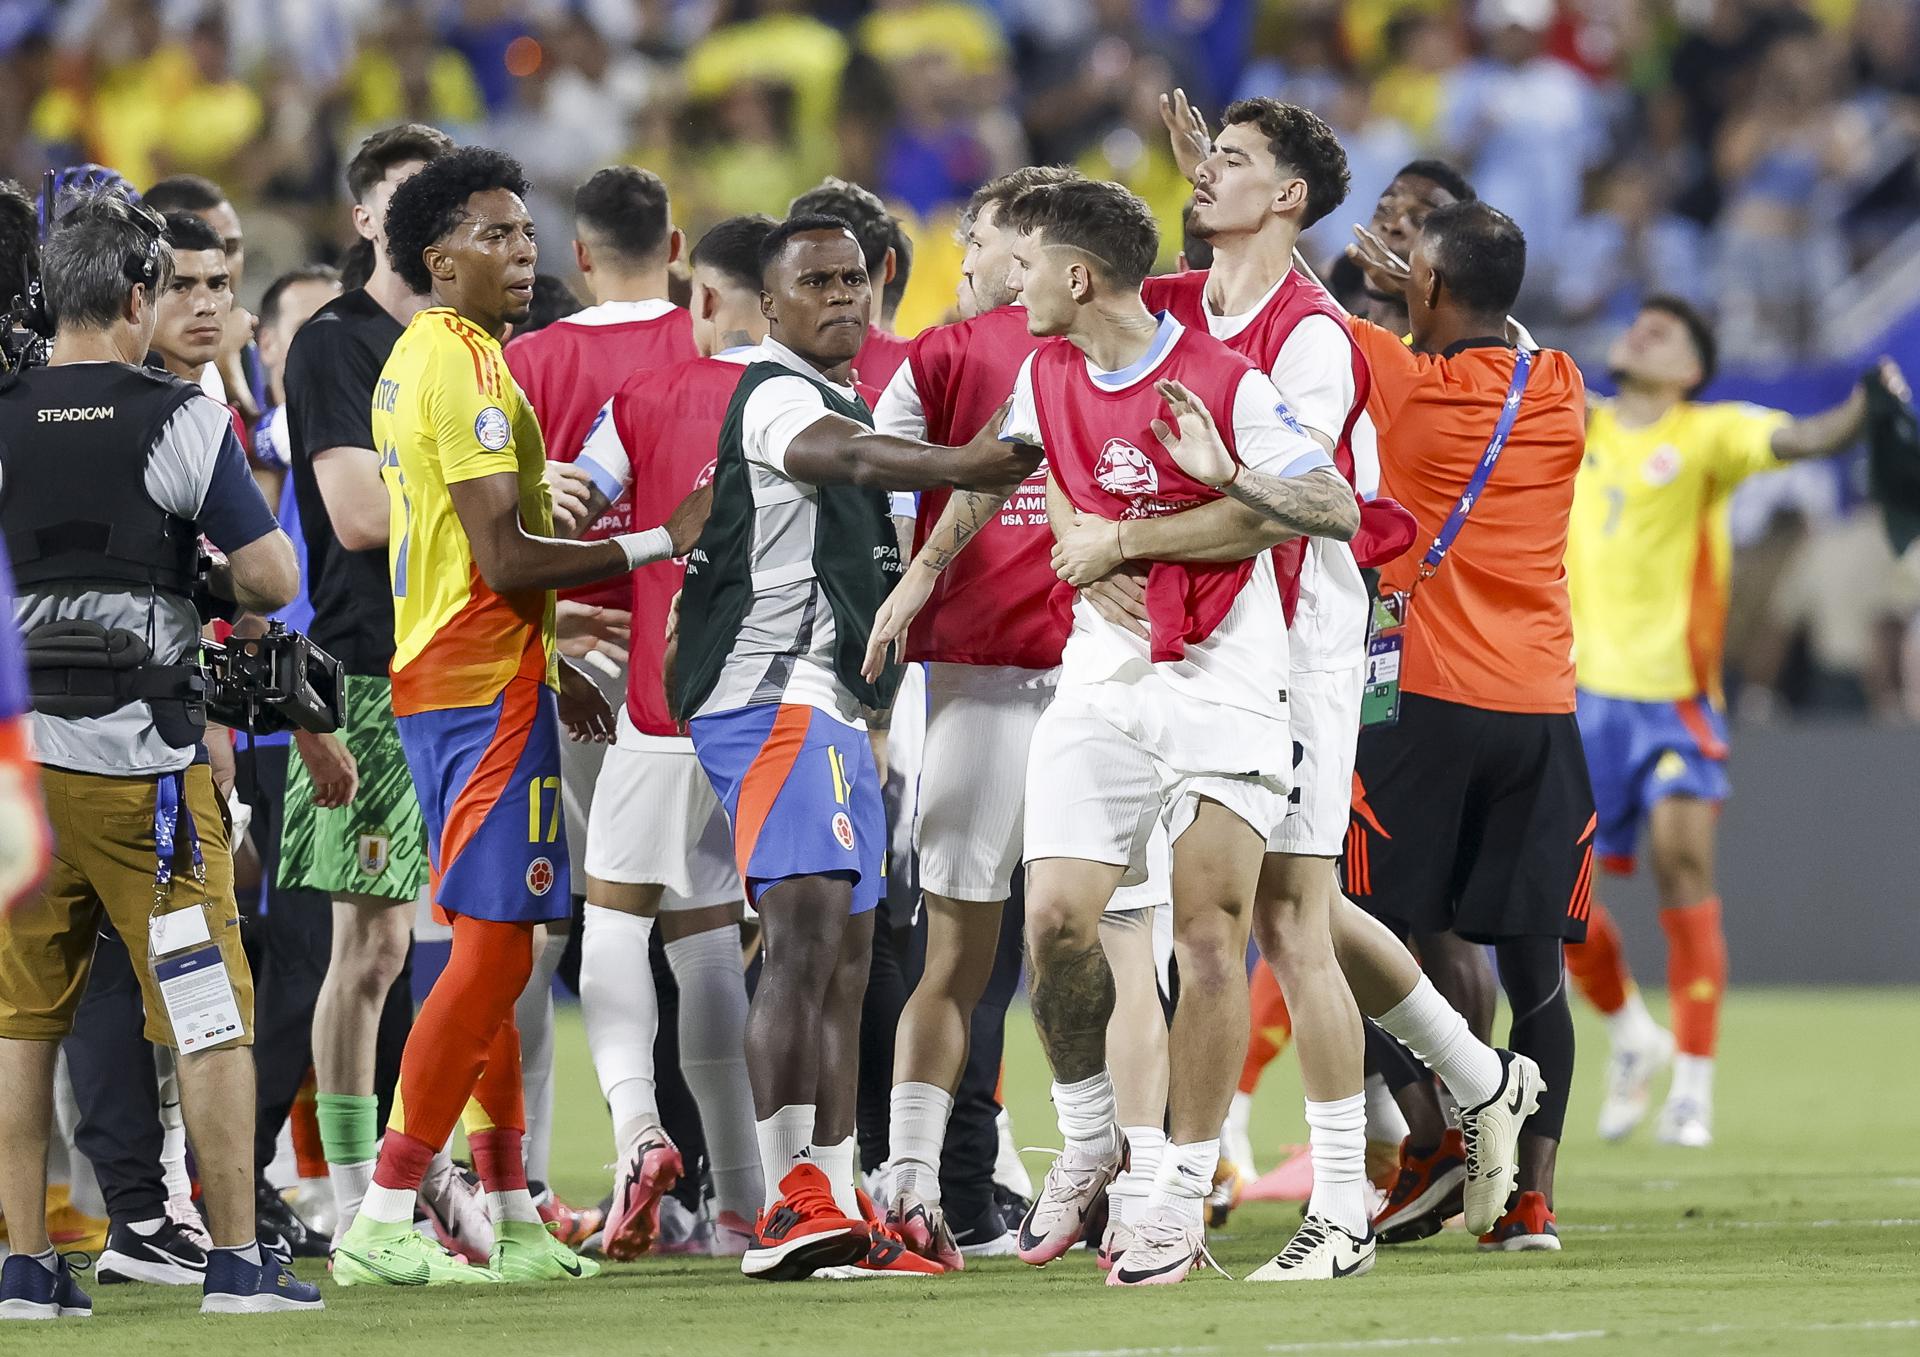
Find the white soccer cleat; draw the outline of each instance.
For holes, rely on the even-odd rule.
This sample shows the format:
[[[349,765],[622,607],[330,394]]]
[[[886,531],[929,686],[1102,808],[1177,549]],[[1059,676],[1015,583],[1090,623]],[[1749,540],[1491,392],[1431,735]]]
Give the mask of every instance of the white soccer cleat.
[[[486,1268],[490,1265],[495,1239],[494,1224],[489,1213],[485,1191],[476,1175],[440,1155],[431,1165],[420,1187],[419,1202],[441,1246],[475,1267]]]
[[[1517,1181],[1518,1139],[1525,1120],[1535,1112],[1546,1086],[1535,1061],[1523,1055],[1503,1050],[1497,1052],[1504,1066],[1501,1086],[1486,1103],[1460,1110],[1460,1129],[1466,1152],[1466,1177],[1463,1189],[1463,1212],[1467,1230],[1475,1235],[1486,1234],[1500,1220]]]
[[[1017,1231],[1016,1252],[1023,1261],[1039,1267],[1056,1260],[1081,1241],[1089,1214],[1111,1182],[1126,1167],[1126,1142],[1118,1127],[1111,1129],[1112,1148],[1107,1156],[1093,1157],[1069,1148],[1063,1149],[1047,1173],[1038,1196],[1022,1220]]]
[[[1625,1138],[1644,1120],[1650,1108],[1652,1083],[1658,1075],[1672,1063],[1675,1047],[1671,1033],[1657,1025],[1644,1027],[1639,1033],[1613,1042],[1606,1078],[1606,1090],[1598,1121],[1598,1134],[1603,1141],[1616,1142]]]
[[[1670,1097],[1663,1107],[1660,1115],[1656,1134],[1659,1143],[1687,1148],[1700,1149],[1709,1147],[1713,1142],[1710,1105],[1692,1099]]]
[[[1203,1222],[1179,1205],[1170,1202],[1144,1211],[1134,1224],[1131,1239],[1107,1275],[1107,1286],[1169,1285],[1184,1281],[1198,1262],[1212,1262],[1205,1249]]]
[[[1286,1248],[1246,1279],[1255,1282],[1328,1281],[1363,1275],[1374,1267],[1377,1249],[1376,1237],[1370,1229],[1364,1237],[1357,1237],[1320,1215],[1308,1214]]]

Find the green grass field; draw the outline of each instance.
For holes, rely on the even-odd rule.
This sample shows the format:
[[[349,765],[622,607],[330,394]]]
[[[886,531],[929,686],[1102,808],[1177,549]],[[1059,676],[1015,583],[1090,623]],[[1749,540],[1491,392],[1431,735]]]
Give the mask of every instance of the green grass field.
[[[0,1353],[203,1357],[211,1353],[573,1354],[906,1353],[1127,1357],[1243,1353],[1357,1353],[1438,1350],[1658,1354],[1920,1353],[1920,1087],[1910,1060],[1920,1029],[1920,991],[1750,991],[1734,993],[1725,1015],[1716,1145],[1705,1153],[1661,1148],[1644,1132],[1626,1147],[1601,1146],[1591,1133],[1605,1036],[1583,1015],[1581,1078],[1560,1163],[1562,1254],[1482,1256],[1457,1232],[1383,1254],[1373,1274],[1355,1282],[1282,1289],[1235,1284],[1215,1275],[1125,1294],[1104,1288],[1091,1256],[1077,1255],[1038,1273],[1009,1258],[934,1282],[754,1284],[723,1263],[664,1261],[615,1268],[595,1283],[534,1288],[373,1293],[327,1289],[328,1314],[203,1321],[194,1295],[153,1287],[94,1288],[96,1318],[89,1323],[7,1327]],[[575,1013],[562,1030],[556,1180],[569,1200],[597,1200],[607,1188],[608,1129]],[[1010,1024],[1008,1087],[1022,1141],[1042,1144],[1055,1135],[1038,1052],[1023,1011]],[[1278,1248],[1297,1220],[1297,1208],[1246,1206],[1214,1244],[1221,1263],[1242,1276]],[[1304,1138],[1295,1067],[1285,1058],[1270,1072],[1255,1120],[1256,1150]]]

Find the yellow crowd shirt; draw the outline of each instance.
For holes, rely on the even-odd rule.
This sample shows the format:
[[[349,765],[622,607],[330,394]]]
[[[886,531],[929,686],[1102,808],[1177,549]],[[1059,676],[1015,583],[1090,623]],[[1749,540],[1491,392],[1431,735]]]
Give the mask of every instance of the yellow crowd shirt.
[[[1622,428],[1611,402],[1599,402],[1592,411],[1572,511],[1567,557],[1578,686],[1597,695],[1646,701],[1678,700],[1703,695],[1718,702],[1730,568],[1729,502],[1733,491],[1747,476],[1781,466],[1771,450],[1772,436],[1790,416],[1745,403],[1680,403],[1646,428]]]
[[[545,450],[536,415],[510,373],[495,338],[447,307],[419,312],[391,351],[375,390],[371,420],[390,500],[390,568],[394,591],[396,649],[391,668],[395,714],[491,705],[510,680],[520,676],[557,685],[553,594],[551,590],[493,591],[482,579],[447,487],[504,472],[517,476],[521,522],[531,535],[552,536],[551,502],[544,482]]]

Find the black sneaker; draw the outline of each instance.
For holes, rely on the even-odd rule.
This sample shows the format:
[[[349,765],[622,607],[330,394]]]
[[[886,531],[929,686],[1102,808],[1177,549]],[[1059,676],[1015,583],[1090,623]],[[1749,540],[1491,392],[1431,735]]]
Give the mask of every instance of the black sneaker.
[[[154,1233],[144,1235],[136,1233],[126,1222],[116,1221],[111,1225],[106,1247],[95,1265],[95,1278],[102,1284],[137,1282],[165,1285],[202,1285],[208,1260],[200,1245],[175,1222],[163,1217]]]
[[[256,1186],[256,1214],[257,1236],[264,1246],[291,1258],[327,1258],[331,1241],[311,1231],[286,1200],[268,1183],[261,1181]]]
[[[996,1182],[993,1187],[994,1203],[1005,1223],[1007,1229],[1016,1231],[1032,1205],[1029,1199]]]
[[[1010,1255],[1016,1251],[1017,1241],[997,1203],[990,1203],[975,1219],[963,1221],[949,1218],[949,1227],[963,1257],[968,1258]]]

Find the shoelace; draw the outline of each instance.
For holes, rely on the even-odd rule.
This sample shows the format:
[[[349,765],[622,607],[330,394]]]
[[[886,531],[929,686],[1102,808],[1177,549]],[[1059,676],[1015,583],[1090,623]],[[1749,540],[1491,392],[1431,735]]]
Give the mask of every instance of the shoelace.
[[[1134,1239],[1128,1250],[1130,1255],[1137,1251],[1186,1244],[1188,1236],[1188,1227],[1179,1221],[1165,1216],[1155,1216],[1134,1227]],[[1195,1244],[1196,1258],[1229,1280],[1237,1280],[1213,1257],[1203,1238]]]
[[[1030,1146],[1021,1148],[1020,1153],[1048,1154],[1054,1157],[1043,1182],[1040,1195],[1043,1200],[1046,1196],[1046,1182],[1051,1180],[1055,1172],[1059,1173],[1076,1196],[1085,1191],[1095,1179],[1107,1172],[1102,1167],[1080,1168],[1065,1166],[1062,1162],[1067,1151],[1064,1147],[1059,1148]],[[1120,1163],[1125,1164],[1124,1153]]]
[[[809,1182],[786,1197],[786,1204],[804,1218],[824,1214],[841,1214],[829,1188],[823,1183]]]
[[[1310,1217],[1303,1222],[1293,1238],[1275,1260],[1284,1267],[1304,1262],[1314,1249],[1327,1242],[1329,1237],[1327,1227],[1318,1218]]]

